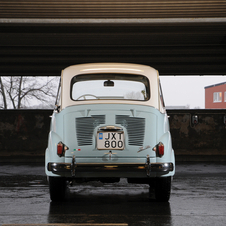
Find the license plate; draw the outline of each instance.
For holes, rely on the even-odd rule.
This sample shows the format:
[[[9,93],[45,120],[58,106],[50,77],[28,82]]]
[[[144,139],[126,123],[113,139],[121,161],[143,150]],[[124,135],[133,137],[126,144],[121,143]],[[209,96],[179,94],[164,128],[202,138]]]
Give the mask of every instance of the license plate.
[[[124,133],[122,132],[102,132],[102,131],[97,133],[97,149],[106,150],[110,149],[111,150],[120,150],[124,149]]]

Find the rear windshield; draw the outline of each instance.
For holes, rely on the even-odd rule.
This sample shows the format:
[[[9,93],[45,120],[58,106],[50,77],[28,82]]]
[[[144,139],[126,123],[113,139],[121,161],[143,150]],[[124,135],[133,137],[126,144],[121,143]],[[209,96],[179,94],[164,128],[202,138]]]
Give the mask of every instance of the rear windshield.
[[[149,82],[147,77],[141,75],[121,74],[116,74],[103,73],[99,74],[90,74],[78,75],[72,78],[71,85],[71,99],[77,101],[81,101],[101,99],[112,99],[145,101],[150,98],[150,93]]]

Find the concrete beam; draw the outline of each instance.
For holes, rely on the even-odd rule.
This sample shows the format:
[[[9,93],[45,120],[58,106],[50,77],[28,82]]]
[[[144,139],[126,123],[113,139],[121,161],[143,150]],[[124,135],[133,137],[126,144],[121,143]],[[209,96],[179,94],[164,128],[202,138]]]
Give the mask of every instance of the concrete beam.
[[[80,24],[134,24],[170,24],[187,23],[191,24],[198,23],[226,23],[226,17],[221,17],[217,18],[161,18],[155,19],[151,18],[149,19],[145,18],[127,19],[44,19],[22,18],[0,18],[0,24],[8,24],[6,25],[15,24],[69,24],[73,25]]]

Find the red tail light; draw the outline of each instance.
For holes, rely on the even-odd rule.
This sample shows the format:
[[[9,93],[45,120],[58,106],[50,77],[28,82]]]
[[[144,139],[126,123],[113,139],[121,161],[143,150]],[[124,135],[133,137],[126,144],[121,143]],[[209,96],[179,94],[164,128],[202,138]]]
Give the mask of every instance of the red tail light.
[[[158,148],[158,154],[161,156],[165,155],[164,154],[164,144],[160,142],[159,141]]]
[[[61,142],[60,141],[57,145],[57,155],[61,157],[64,156],[66,151],[70,149],[66,146],[66,145]]]
[[[164,154],[164,144],[161,142],[159,142],[152,150],[156,152],[156,157],[162,157]]]
[[[62,156],[64,155],[64,146],[62,142],[59,142],[57,145],[57,155]]]

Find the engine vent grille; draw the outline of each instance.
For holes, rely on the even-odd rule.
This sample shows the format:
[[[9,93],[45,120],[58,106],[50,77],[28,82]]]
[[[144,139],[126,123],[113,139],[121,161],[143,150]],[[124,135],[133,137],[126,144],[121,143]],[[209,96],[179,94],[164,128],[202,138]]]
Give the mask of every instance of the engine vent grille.
[[[84,117],[76,118],[76,132],[78,144],[80,146],[92,145],[93,143],[93,134],[94,128],[100,125],[101,124],[105,124],[105,115],[93,115],[90,117]]]
[[[130,117],[127,115],[116,115],[116,124],[120,124],[126,128],[128,133],[128,141],[129,145],[136,146],[143,146],[144,137],[145,131],[145,119],[143,118],[134,117]]]

